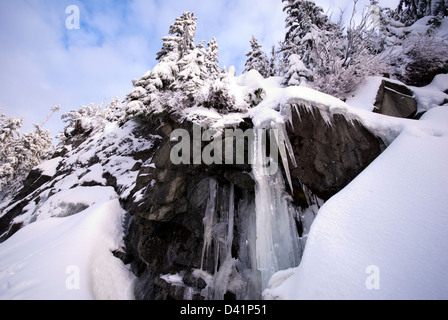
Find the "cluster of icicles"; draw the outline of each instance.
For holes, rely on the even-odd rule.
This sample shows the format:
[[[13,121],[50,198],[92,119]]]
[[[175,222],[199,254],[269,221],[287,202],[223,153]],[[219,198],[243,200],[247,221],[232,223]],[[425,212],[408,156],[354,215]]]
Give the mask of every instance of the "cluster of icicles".
[[[209,184],[209,194],[204,221],[204,242],[202,252],[201,272],[209,271],[208,286],[203,290],[202,295],[209,299],[215,300],[224,299],[227,292],[231,292],[237,300],[252,299],[261,299],[263,290],[267,288],[272,275],[278,271],[298,266],[303,250],[303,245],[298,233],[295,220],[300,213],[291,204],[290,198],[286,192],[284,179],[280,169],[274,173],[270,171],[269,164],[262,160],[266,158],[266,130],[255,130],[255,135],[252,171],[256,184],[255,199],[249,197],[246,192],[235,204],[235,194],[233,185],[221,185],[211,178]],[[289,171],[288,156],[292,164],[296,166],[292,148],[284,124],[277,124],[275,130],[271,131],[270,144],[275,143],[278,148],[289,185],[292,191],[292,184]],[[232,254],[232,246],[235,238],[238,242],[238,253]],[[214,266],[206,266],[208,256],[214,258]],[[234,230],[238,230],[238,236],[234,238]]]

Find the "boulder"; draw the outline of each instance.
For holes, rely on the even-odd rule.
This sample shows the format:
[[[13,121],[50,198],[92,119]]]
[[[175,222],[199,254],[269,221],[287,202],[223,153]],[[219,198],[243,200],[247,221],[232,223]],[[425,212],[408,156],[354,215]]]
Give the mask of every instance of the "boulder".
[[[391,81],[383,80],[379,88],[376,98],[374,112],[394,117],[409,118],[414,118],[417,113],[417,102],[413,93],[406,85]]]
[[[344,115],[334,114],[331,126],[327,124],[317,109],[310,110],[305,107],[299,107],[300,117],[296,112],[292,112],[292,118],[293,126],[288,126],[287,132],[294,151],[297,167],[290,164],[290,170],[294,185],[298,187],[303,183],[315,194],[325,201],[341,190],[351,181],[384,150],[385,146],[383,142],[364,127],[357,121],[351,122],[345,119]]]

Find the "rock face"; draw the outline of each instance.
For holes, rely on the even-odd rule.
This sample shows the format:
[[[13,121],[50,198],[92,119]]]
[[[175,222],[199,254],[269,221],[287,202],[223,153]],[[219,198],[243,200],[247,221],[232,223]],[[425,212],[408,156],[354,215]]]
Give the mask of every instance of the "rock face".
[[[139,278],[135,292],[137,299],[181,299],[185,298],[202,299],[200,292],[205,286],[205,279],[193,276],[191,272],[204,266],[214,266],[215,254],[207,257],[204,262],[201,258],[204,239],[204,230],[203,221],[205,216],[209,194],[210,179],[216,180],[220,187],[228,187],[232,182],[235,186],[236,204],[243,194],[253,193],[254,182],[248,173],[251,169],[250,165],[237,165],[173,164],[170,158],[171,149],[177,143],[170,140],[171,132],[176,129],[186,130],[193,137],[193,124],[188,122],[181,123],[172,115],[163,115],[158,118],[154,127],[147,129],[162,138],[148,155],[138,174],[134,192],[140,194],[139,198],[128,202],[125,206],[131,216],[129,231],[126,237],[128,251],[125,261],[131,263],[133,271]],[[182,274],[184,280],[182,284],[171,285],[160,275]],[[224,206],[227,199],[222,198],[215,204],[218,208]],[[205,270],[214,273],[211,268]]]
[[[250,164],[238,165],[208,165],[202,164],[192,165],[174,165],[170,160],[170,153],[173,143],[170,139],[171,132],[176,129],[185,129],[193,136],[192,124],[187,122],[180,124],[173,116],[167,115],[159,119],[153,133],[162,137],[146,165],[140,168],[134,193],[140,195],[136,201],[129,201],[125,207],[131,216],[129,231],[126,238],[128,251],[125,262],[131,263],[134,272],[139,278],[135,292],[137,299],[182,299],[186,297],[203,300],[201,294],[206,279],[192,275],[192,271],[200,269],[201,265],[213,266],[217,257],[215,252],[202,261],[201,257],[204,240],[204,228],[203,221],[206,214],[210,178],[217,181],[218,185],[225,187],[233,183],[235,187],[235,205],[244,198],[254,201],[254,182],[250,176],[251,168]],[[371,162],[379,155],[383,147],[382,141],[375,137],[358,123],[351,124],[342,116],[335,115],[333,127],[329,127],[318,113],[313,114],[302,109],[300,119],[297,114],[293,115],[294,128],[289,128],[288,134],[294,150],[298,167],[290,167],[294,185],[294,203],[306,207],[303,197],[302,182],[323,199],[327,199],[345,186]],[[242,232],[235,223],[232,251],[235,258],[239,255],[241,242],[238,237]],[[184,280],[182,284],[171,285],[160,275],[172,275],[181,274]],[[228,200],[218,200],[217,207],[222,207]],[[235,297],[235,293],[228,291],[226,297]],[[213,268],[203,268],[213,275]],[[242,213],[237,211],[236,220],[245,218],[237,215]],[[242,127],[251,127],[248,120]]]
[[[318,111],[310,112],[305,108],[300,108],[300,118],[296,112],[292,112],[293,128],[288,126],[288,135],[294,151],[297,167],[290,166],[291,175],[296,186],[300,186],[299,182],[303,183],[322,199],[326,200],[346,186],[352,180],[385,149],[384,143],[357,122],[352,123],[348,121],[341,115],[334,115],[333,124],[329,127]]]
[[[0,218],[0,242],[2,242],[11,236],[22,227],[22,223],[14,224],[10,224],[15,218],[23,213],[23,209],[28,205],[31,199],[27,199],[27,196],[52,179],[52,177],[47,176],[43,175],[41,171],[37,169],[33,169],[28,175],[23,183],[23,187],[15,197],[12,202],[16,203],[4,213],[6,214]]]
[[[375,104],[374,112],[380,113],[385,115],[404,118],[412,118],[416,116],[417,112],[417,102],[412,91],[407,86],[394,82],[383,80],[377,94]]]

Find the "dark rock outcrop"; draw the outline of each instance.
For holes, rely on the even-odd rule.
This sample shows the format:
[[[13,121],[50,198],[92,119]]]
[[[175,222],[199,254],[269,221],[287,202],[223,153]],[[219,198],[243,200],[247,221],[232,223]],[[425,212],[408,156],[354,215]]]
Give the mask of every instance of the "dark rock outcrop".
[[[23,209],[33,200],[26,198],[47,182],[51,181],[52,177],[43,175],[41,170],[34,169],[30,171],[27,177],[23,182],[23,186],[18,192],[12,201],[13,205],[9,209],[5,209],[5,213],[0,219],[0,242],[2,242],[11,236],[21,228],[22,224],[18,223],[16,224],[12,223],[14,219],[23,213]]]
[[[374,112],[390,116],[405,118],[414,118],[417,113],[417,102],[413,93],[407,86],[394,82],[383,80],[379,88],[376,98]]]
[[[356,121],[352,123],[345,119],[344,115],[334,114],[331,127],[328,125],[316,109],[310,112],[307,108],[299,107],[300,118],[296,112],[292,112],[293,127],[288,126],[288,135],[292,145],[297,164],[297,167],[290,165],[290,172],[295,186],[299,186],[299,182],[303,183],[322,199],[326,200],[346,186],[352,180],[384,150],[384,143]]]
[[[227,186],[234,182],[236,198],[244,192],[254,192],[254,182],[248,173],[252,170],[250,165],[237,165],[173,164],[170,158],[171,149],[177,143],[170,140],[171,132],[176,129],[185,129],[193,136],[193,123],[186,121],[181,123],[175,115],[164,114],[159,117],[150,131],[162,138],[147,161],[141,166],[133,193],[140,192],[142,196],[136,201],[132,200],[124,205],[132,218],[126,240],[128,251],[126,261],[131,262],[132,269],[139,278],[135,292],[137,299],[180,299],[189,294],[195,299],[200,299],[199,291],[204,287],[204,279],[200,278],[192,281],[191,270],[201,268],[201,257],[204,238],[204,230],[203,223],[209,195],[209,180],[213,179],[223,186]],[[186,273],[190,275],[184,279],[184,285],[169,285],[160,275]],[[215,257],[211,255],[205,259],[204,266],[213,266]],[[218,200],[217,207],[223,206]]]

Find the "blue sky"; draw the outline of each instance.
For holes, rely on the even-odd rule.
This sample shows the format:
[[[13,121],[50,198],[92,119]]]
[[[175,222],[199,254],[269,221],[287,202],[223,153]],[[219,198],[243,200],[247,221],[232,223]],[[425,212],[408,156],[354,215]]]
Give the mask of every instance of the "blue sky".
[[[92,102],[99,103],[106,98],[106,103],[116,96],[122,100],[132,87],[131,80],[140,77],[154,66],[156,53],[160,50],[162,44],[161,37],[167,35],[169,27],[183,11],[193,11],[198,18],[197,22],[196,43],[216,37],[220,50],[220,66],[234,65],[239,73],[244,69],[245,55],[250,48],[249,41],[252,35],[258,38],[265,51],[269,52],[272,45],[276,45],[284,36],[284,14],[281,0],[103,0],[0,0],[0,109],[6,116],[24,117],[23,132],[31,130],[33,123],[41,123],[54,105],[60,104],[63,109],[46,124],[54,136],[63,129],[64,125],[59,118],[63,113]],[[66,9],[71,4],[80,8],[80,30],[70,30],[66,28]],[[353,4],[352,0],[335,1],[317,0],[316,2],[326,10],[339,14],[339,8],[350,10]],[[398,0],[384,1],[381,5],[395,7]],[[360,10],[369,0],[360,0],[358,6]]]

